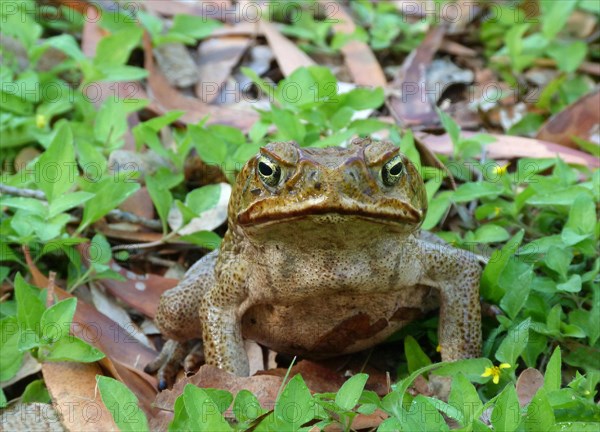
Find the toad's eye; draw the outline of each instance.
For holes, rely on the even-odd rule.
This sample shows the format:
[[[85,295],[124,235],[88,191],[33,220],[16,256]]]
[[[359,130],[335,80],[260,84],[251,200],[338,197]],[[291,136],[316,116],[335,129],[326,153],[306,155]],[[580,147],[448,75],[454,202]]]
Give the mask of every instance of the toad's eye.
[[[257,168],[257,172],[260,178],[266,185],[271,187],[276,186],[279,182],[281,178],[281,168],[275,162],[268,158],[264,156],[260,156],[258,161]]]
[[[383,183],[387,186],[393,186],[397,184],[401,177],[404,171],[404,165],[402,159],[402,157],[398,155],[393,158],[386,163],[383,167],[381,173]]]

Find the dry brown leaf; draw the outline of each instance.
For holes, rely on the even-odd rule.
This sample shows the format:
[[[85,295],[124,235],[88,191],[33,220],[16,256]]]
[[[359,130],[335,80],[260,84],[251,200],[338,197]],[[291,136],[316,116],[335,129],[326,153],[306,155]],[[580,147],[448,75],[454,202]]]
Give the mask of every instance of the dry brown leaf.
[[[281,34],[274,25],[266,21],[260,21],[260,28],[266,37],[267,41],[273,52],[282,73],[286,78],[290,75],[297,69],[301,67],[307,67],[316,65],[316,63],[290,40]]]
[[[497,139],[497,141],[487,145],[487,154],[491,159],[502,160],[506,160],[525,157],[532,158],[554,158],[558,156],[568,163],[583,165],[592,168],[600,167],[600,161],[596,158],[586,153],[542,140],[526,138],[516,136],[489,134]],[[453,146],[449,136],[446,134],[437,136],[421,132],[415,132],[415,137],[425,143],[433,152],[448,155],[453,154]],[[466,139],[477,134],[472,132],[463,131],[462,136]]]
[[[341,50],[344,56],[345,63],[349,70],[355,84],[366,86],[377,86],[384,87],[388,84],[385,75],[377,59],[368,44],[360,41],[352,41],[343,46]],[[329,20],[337,20],[338,22],[332,26],[335,33],[345,33],[350,34],[354,32],[356,27],[350,15],[346,10],[344,6],[338,2],[333,4],[328,0],[320,0],[321,4],[326,6],[332,12],[328,17]]]
[[[155,215],[153,204],[146,186],[142,186],[130,196],[121,204],[119,205],[119,209],[147,219],[153,219]]]
[[[528,368],[522,372],[517,380],[516,386],[516,390],[520,406],[523,407],[529,404],[534,396],[544,383],[544,376],[536,369],[532,368]]]
[[[102,401],[96,386],[96,375],[102,375],[102,371],[96,363],[60,362],[56,363],[43,363],[42,371],[46,385],[63,424],[70,431],[119,431],[110,413]]]
[[[152,100],[150,108],[161,114],[174,110],[183,110],[184,114],[179,120],[190,125],[197,123],[205,117],[209,116],[208,124],[216,123],[223,124],[238,128],[246,134],[258,119],[258,115],[255,111],[245,110],[240,110],[229,107],[210,106],[195,98],[190,98],[185,96],[170,85],[165,77],[155,66],[152,51],[151,41],[149,35],[145,33],[144,40],[145,66],[149,73],[147,80]]]
[[[589,141],[595,142],[600,145],[597,141],[600,133],[600,89],[583,97],[552,117],[542,126],[537,135],[537,138],[543,140],[559,144],[576,149],[580,148],[572,139],[573,136]]]
[[[239,61],[250,45],[251,39],[247,37],[239,36],[229,36],[231,37],[212,38],[202,42],[198,49],[199,57],[198,69],[199,81],[195,88],[196,96],[202,101],[206,103],[212,103],[219,95],[221,89],[231,74],[232,70]]]
[[[405,60],[393,86],[401,92],[401,96],[393,96],[389,98],[387,105],[397,123],[402,127],[424,127],[435,126],[439,124],[439,119],[434,106],[428,98],[425,92],[426,72],[428,67],[439,48],[445,33],[445,27],[440,26],[430,29],[423,42]]]

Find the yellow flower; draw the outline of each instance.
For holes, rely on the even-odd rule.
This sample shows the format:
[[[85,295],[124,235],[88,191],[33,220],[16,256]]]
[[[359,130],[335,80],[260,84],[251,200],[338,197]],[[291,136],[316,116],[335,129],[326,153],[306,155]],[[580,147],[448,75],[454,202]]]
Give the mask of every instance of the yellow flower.
[[[36,115],[36,127],[40,129],[45,128],[48,123],[48,119],[46,115],[41,114],[37,114],[39,115]]]
[[[500,215],[502,209],[499,207],[494,207],[494,213],[496,217]]]
[[[493,168],[494,175],[495,174],[499,176],[505,174],[507,171],[507,169],[510,164],[511,163],[508,163],[504,165],[503,166],[497,165]]]
[[[436,352],[439,352],[437,353],[441,352],[441,345],[438,344],[436,348]]]
[[[493,376],[492,380],[494,384],[498,384],[499,382],[501,371],[502,369],[511,368],[511,365],[507,363],[502,363],[498,366],[486,367],[483,374],[480,376],[485,377]]]

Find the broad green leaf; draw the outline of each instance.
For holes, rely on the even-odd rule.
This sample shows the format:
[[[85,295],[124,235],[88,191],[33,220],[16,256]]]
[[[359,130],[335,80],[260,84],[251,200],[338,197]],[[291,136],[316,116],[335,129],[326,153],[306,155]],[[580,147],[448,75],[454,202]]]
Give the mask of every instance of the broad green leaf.
[[[313,419],[316,412],[315,404],[309,390],[301,376],[297,374],[287,384],[277,399],[274,411],[274,415],[278,422],[288,425],[292,430],[296,430],[304,424]]]
[[[491,422],[494,427],[494,430],[506,432],[512,432],[516,431],[518,426],[521,421],[520,407],[516,391],[514,385],[508,384],[503,390],[496,401],[494,409],[491,415]]]
[[[102,234],[98,233],[92,239],[90,244],[89,255],[89,260],[92,265],[102,264],[106,264],[110,262],[112,255],[111,247],[107,240]]]
[[[62,35],[54,36],[49,38],[44,41],[44,45],[50,46],[64,53],[71,58],[78,61],[85,60],[86,58],[85,54],[81,50],[78,43],[72,35],[68,34],[60,34]]]
[[[580,292],[582,288],[582,281],[581,276],[577,274],[572,274],[566,282],[557,284],[556,287],[558,291],[569,292],[574,292],[572,293]]]
[[[432,363],[430,359],[421,348],[418,343],[413,337],[409,335],[405,338],[404,343],[404,348],[407,360],[409,374],[419,369]]]
[[[229,408],[233,400],[232,394],[228,391],[220,389],[208,388],[202,388],[205,392],[217,406],[222,414]]]
[[[50,403],[51,399],[47,389],[43,380],[39,379],[33,381],[28,384],[23,393],[21,397],[21,403],[25,404],[30,403],[36,402],[45,403]]]
[[[462,185],[454,192],[453,201],[457,203],[467,202],[483,198],[497,198],[502,192],[502,187],[500,183],[480,182],[470,182]]]
[[[82,220],[77,232],[80,232],[91,224],[104,216],[110,211],[114,209],[136,191],[140,188],[139,183],[130,181],[120,178],[105,178],[96,184],[89,182],[83,182],[82,187],[87,191],[96,194],[95,199],[85,203]]]
[[[502,362],[510,364],[514,370],[516,366],[516,361],[523,351],[529,340],[529,329],[531,321],[531,318],[527,318],[526,320],[511,328],[502,342],[496,352],[496,359]]]
[[[237,420],[241,423],[253,420],[265,413],[267,411],[262,408],[258,400],[250,391],[243,389],[236,395],[233,408],[234,414]]]
[[[195,189],[187,194],[185,201],[185,205],[197,215],[207,210],[215,207],[219,201],[222,189],[220,184],[211,184],[213,185],[208,185]]]
[[[358,402],[368,378],[368,375],[363,373],[359,373],[347,380],[338,391],[335,398],[335,403],[341,408],[347,411],[352,410]]]
[[[87,192],[79,191],[57,197],[52,203],[49,207],[48,212],[48,217],[50,218],[80,205],[94,197],[94,194]]]
[[[475,388],[464,375],[460,373],[454,377],[448,401],[449,404],[457,408],[462,414],[464,418],[463,426],[468,425],[473,419],[475,414],[483,405]]]
[[[41,335],[43,343],[52,343],[64,337],[69,337],[69,330],[76,309],[77,299],[73,297],[60,301],[44,311],[40,320]]]
[[[298,117],[291,111],[284,109],[280,109],[274,106],[272,108],[273,121],[278,129],[278,136],[285,140],[292,140],[301,145],[304,141],[306,134],[306,129]]]
[[[24,353],[18,350],[19,340],[21,335],[18,321],[15,316],[0,319],[0,351],[3,355],[0,355],[0,382],[10,380],[19,370],[22,363]]]
[[[581,234],[592,234],[594,231],[597,219],[595,205],[593,199],[587,194],[579,194],[575,199],[569,213],[569,217],[564,227],[565,228],[569,228]]]
[[[39,200],[33,198],[21,197],[14,197],[2,196],[0,199],[0,205],[5,206],[11,208],[23,210],[29,213],[39,216],[43,218],[47,217],[48,213],[48,207],[43,203]]]
[[[541,387],[531,401],[527,408],[525,419],[523,424],[526,431],[530,432],[549,431],[551,430],[555,423],[555,416],[552,407],[549,402],[545,389]]]
[[[103,353],[85,342],[84,341],[73,336],[65,336],[53,343],[53,344],[41,346],[39,350],[39,356],[41,361],[52,361],[56,362],[63,361],[73,361],[87,363],[94,362],[105,357]]]
[[[470,382],[485,383],[489,379],[481,376],[485,370],[487,368],[492,366],[492,362],[486,358],[476,358],[472,359],[466,359],[448,363],[436,369],[433,374],[441,376],[456,376],[459,374],[463,374]]]
[[[588,51],[588,48],[585,42],[579,40],[568,43],[561,43],[555,42],[548,47],[546,51],[549,56],[556,61],[559,69],[564,72],[569,73],[575,72],[577,69],[585,59]]]
[[[155,206],[157,212],[162,223],[163,233],[167,233],[168,219],[169,212],[173,203],[173,197],[169,189],[164,187],[161,182],[150,176],[146,176],[145,181],[148,192]]]
[[[94,64],[101,66],[121,66],[125,64],[129,58],[133,50],[140,42],[143,32],[142,28],[134,27],[124,29],[100,39],[96,49],[96,55],[94,59]]]
[[[492,224],[485,224],[477,229],[474,233],[474,241],[480,243],[494,243],[506,241],[510,238],[510,235],[506,229],[498,225]]]
[[[520,230],[514,237],[503,246],[501,250],[494,251],[489,260],[483,272],[481,282],[481,286],[483,297],[495,302],[500,302],[505,290],[499,289],[499,279],[509,260],[517,251],[524,237],[524,230]]]
[[[41,155],[35,165],[35,169],[36,183],[45,194],[49,203],[52,204],[54,199],[60,196],[66,192],[73,186],[78,175],[73,144],[73,135],[68,122],[63,121],[57,125],[57,131],[55,136],[47,150]]]
[[[222,23],[216,20],[205,17],[195,16],[184,14],[177,14],[174,18],[172,27],[169,29],[169,33],[178,33],[189,37],[194,39],[201,39],[210,35],[217,28],[222,26]]]
[[[37,334],[39,334],[39,324],[42,316],[46,309],[44,304],[39,296],[41,291],[27,284],[20,274],[17,274],[14,282],[15,286],[14,289],[17,305],[17,318],[21,332],[28,330]]]
[[[143,410],[140,408],[138,399],[135,395],[126,385],[121,382],[106,376],[97,375],[96,377],[100,394],[103,402],[110,412],[115,422],[121,431],[125,432],[132,431],[149,431],[148,422]]]
[[[498,279],[498,285],[504,290],[505,294],[500,301],[500,305],[507,313],[511,319],[515,319],[527,300],[530,290],[534,275],[532,266],[525,263],[515,257],[511,257],[504,268]]]
[[[550,269],[555,271],[561,278],[561,280],[566,280],[569,266],[573,257],[572,253],[568,250],[557,246],[551,246],[548,250],[544,260],[545,265]]]
[[[552,39],[563,29],[569,18],[577,3],[576,1],[546,1],[548,0],[540,2],[542,14],[542,34],[548,39]]]
[[[561,358],[561,351],[559,346],[557,346],[554,351],[546,367],[546,370],[544,376],[544,387],[547,393],[555,390],[559,390],[561,386],[561,367],[562,363]]]
[[[191,384],[187,384],[184,389],[183,395],[183,399],[187,413],[191,430],[202,432],[231,431],[232,429],[223,417],[216,404],[204,390]]]

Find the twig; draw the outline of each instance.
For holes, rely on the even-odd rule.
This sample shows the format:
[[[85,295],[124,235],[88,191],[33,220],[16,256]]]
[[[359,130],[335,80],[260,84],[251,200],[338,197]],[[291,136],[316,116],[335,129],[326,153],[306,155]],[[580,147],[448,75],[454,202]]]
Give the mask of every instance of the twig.
[[[158,220],[143,218],[132,213],[116,209],[107,212],[107,216],[118,221],[141,225],[154,230],[162,230],[162,223]],[[0,193],[15,196],[31,198],[37,199],[43,201],[47,201],[43,191],[37,190],[14,187],[0,183]]]

